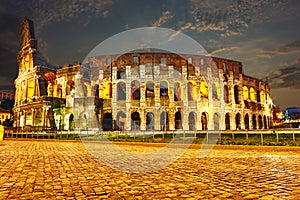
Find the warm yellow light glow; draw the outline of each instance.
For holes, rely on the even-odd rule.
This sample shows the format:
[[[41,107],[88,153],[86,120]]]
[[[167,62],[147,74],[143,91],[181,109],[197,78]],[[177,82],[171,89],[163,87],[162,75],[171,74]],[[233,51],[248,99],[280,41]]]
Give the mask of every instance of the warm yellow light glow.
[[[219,99],[220,97],[220,86],[218,82],[214,82],[216,83],[213,83],[212,88],[213,92],[212,90],[213,94],[213,98],[215,99]]]
[[[201,82],[200,87],[200,93],[201,97],[208,98],[208,94],[209,90],[208,92],[208,86],[206,82]]]
[[[192,91],[190,91],[192,96],[192,100],[196,100],[197,95],[197,91],[196,84],[194,81],[189,81],[189,89]]]
[[[27,98],[32,98],[34,95],[34,80],[32,79],[31,78],[28,82],[28,87]]]
[[[247,86],[243,86],[243,100],[248,100],[249,98],[249,91]]]
[[[101,92],[101,89],[99,93],[100,97],[100,98],[107,99],[111,98],[111,91],[112,91],[111,87],[111,83],[112,82],[108,81],[103,84],[103,88]]]
[[[255,91],[253,87],[251,87],[250,90],[250,99],[251,101],[255,101],[256,99],[256,95]]]
[[[265,93],[262,89],[260,93],[261,103],[263,103],[263,105],[266,101],[264,100],[266,100]]]

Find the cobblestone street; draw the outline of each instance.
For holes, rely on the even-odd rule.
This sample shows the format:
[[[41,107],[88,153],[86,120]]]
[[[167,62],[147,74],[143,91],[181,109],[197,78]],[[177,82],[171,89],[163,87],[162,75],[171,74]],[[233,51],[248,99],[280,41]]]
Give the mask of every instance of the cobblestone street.
[[[112,169],[102,164],[87,151],[81,142],[53,141],[19,141],[8,140],[0,142],[0,199],[99,199],[103,198],[112,199],[300,199],[300,148],[276,147],[218,147],[214,149],[205,158],[199,158],[199,147],[191,148],[181,157],[166,168],[148,173],[129,173]],[[132,148],[136,151],[147,149],[154,150],[160,148],[154,145],[143,146],[132,144],[124,147],[128,149]]]

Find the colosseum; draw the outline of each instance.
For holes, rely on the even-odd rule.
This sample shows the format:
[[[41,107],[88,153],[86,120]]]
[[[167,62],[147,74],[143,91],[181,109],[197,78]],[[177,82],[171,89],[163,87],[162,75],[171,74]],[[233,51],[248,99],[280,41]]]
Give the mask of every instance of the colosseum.
[[[186,130],[194,131],[201,130],[233,130],[256,129],[267,129],[272,126],[272,102],[270,96],[270,86],[267,82],[245,75],[241,62],[222,58],[185,54],[181,55],[165,52],[139,51],[118,55],[111,55],[92,57],[87,58],[83,63],[76,63],[57,68],[47,64],[38,56],[32,21],[25,19],[21,26],[21,49],[18,56],[19,73],[15,83],[16,90],[14,112],[14,126],[20,130],[78,130],[99,129],[105,131],[120,130],[118,131],[147,130],[151,131]]]

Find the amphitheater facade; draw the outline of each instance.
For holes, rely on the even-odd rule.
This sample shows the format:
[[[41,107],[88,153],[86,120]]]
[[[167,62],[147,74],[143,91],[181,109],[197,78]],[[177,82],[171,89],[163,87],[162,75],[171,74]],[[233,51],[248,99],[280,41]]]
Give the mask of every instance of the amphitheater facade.
[[[222,58],[194,55],[168,53],[164,52],[146,52],[140,51],[128,53],[121,55],[107,55],[87,58],[83,63],[75,63],[58,68],[49,65],[38,56],[32,21],[25,19],[21,26],[21,49],[18,56],[19,73],[15,83],[16,90],[14,111],[14,126],[20,131],[33,130],[79,130],[98,129],[106,131],[130,131],[147,130],[151,131],[186,130],[194,131],[203,130],[269,129],[272,125],[272,101],[270,95],[270,86],[267,82],[245,75],[241,62]]]

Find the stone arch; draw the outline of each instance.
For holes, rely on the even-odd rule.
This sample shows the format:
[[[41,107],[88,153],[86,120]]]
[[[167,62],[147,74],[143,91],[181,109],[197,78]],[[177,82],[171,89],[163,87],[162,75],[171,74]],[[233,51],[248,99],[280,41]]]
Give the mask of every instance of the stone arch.
[[[182,119],[181,112],[177,111],[175,114],[175,129],[182,129]]]
[[[235,119],[236,124],[236,128],[237,130],[241,129],[241,114],[239,113],[237,113]]]
[[[188,85],[188,101],[194,101],[196,98],[196,92],[197,94],[196,89],[196,85],[194,81],[189,81],[187,87]]]
[[[220,118],[219,113],[214,113],[213,118],[214,126],[214,130],[220,130]]]
[[[253,87],[251,87],[250,90],[250,100],[252,101],[256,101],[256,96],[255,98],[256,94],[255,91]]]
[[[208,114],[206,112],[202,112],[201,117],[202,130],[208,130]]]
[[[234,94],[235,104],[240,104],[239,93],[239,89],[237,85],[235,85],[234,88]]]
[[[66,84],[66,95],[70,95],[72,90],[74,89],[74,86],[75,84],[73,80],[68,80]]]
[[[140,122],[141,120],[139,112],[133,112],[131,115],[131,130],[140,130]]]
[[[243,86],[243,100],[248,100],[249,98],[249,90],[247,86]]]
[[[262,129],[263,127],[263,120],[261,115],[259,115],[258,118],[258,123],[259,129]]]
[[[252,127],[253,129],[257,129],[257,123],[256,116],[254,113],[252,116]]]
[[[181,94],[182,96],[181,92],[182,94],[181,89],[181,83],[179,82],[174,82],[174,101],[181,101],[182,99]]]
[[[93,84],[92,91],[92,96],[94,96],[98,98],[99,98],[99,86],[100,85],[96,84],[94,86]]]
[[[247,113],[244,118],[245,128],[245,129],[249,130],[247,129],[250,129],[249,116]]]
[[[134,100],[140,100],[140,82],[136,80],[135,80],[131,82],[131,99]]]
[[[218,82],[214,82],[212,85],[212,98],[218,100],[220,99],[220,86]]]
[[[102,127],[103,131],[112,131],[113,129],[113,123],[112,114],[107,112],[108,113],[104,113],[102,121]]]
[[[146,115],[146,130],[154,130],[155,128],[155,120],[153,112],[148,112]]]
[[[103,85],[102,92],[102,97],[103,99],[107,99],[112,98],[112,83],[110,81],[106,81]]]
[[[164,111],[160,114],[160,129],[163,130],[169,130],[169,119],[168,112]]]
[[[189,115],[188,119],[189,127],[190,132],[191,131],[195,131],[197,129],[196,124],[196,119],[197,121],[196,117],[197,117],[195,112],[190,112]]]
[[[225,128],[226,130],[230,130],[230,115],[231,114],[227,113],[225,115]]]
[[[168,98],[169,96],[169,83],[166,81],[161,81],[160,84],[160,98]]]
[[[126,84],[123,82],[119,82],[117,85],[117,100],[126,100]]]
[[[208,98],[209,91],[208,90],[208,86],[207,82],[203,81],[200,83],[200,96],[203,98]]]
[[[261,89],[260,94],[261,103],[264,104],[266,103],[266,96],[264,90],[262,90]]]
[[[226,84],[224,87],[224,101],[225,103],[229,103],[230,102],[229,99],[230,99],[229,96],[229,88]]]
[[[264,129],[268,129],[267,120],[265,115],[264,114],[263,121],[264,119],[263,125],[264,123]]]
[[[84,112],[80,114],[81,129],[86,130],[88,129],[88,121],[89,117],[87,113],[85,112]]]
[[[116,126],[118,127],[114,128],[121,131],[124,131],[126,128],[126,114],[124,112],[120,111],[120,113],[119,111],[117,115]]]
[[[35,115],[34,122],[34,126],[38,128],[40,131],[42,129],[43,123],[43,119],[42,112],[41,111],[37,111]]]
[[[25,124],[27,126],[32,126],[32,121],[33,119],[32,112],[30,111],[26,113]]]
[[[148,98],[153,98],[155,97],[154,92],[154,85],[155,85],[153,81],[148,81],[146,82],[145,97]]]

